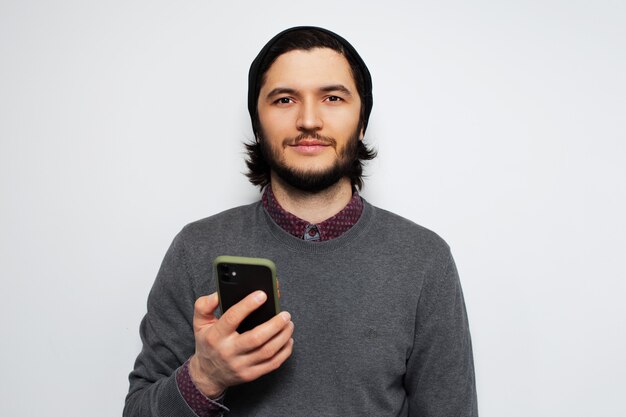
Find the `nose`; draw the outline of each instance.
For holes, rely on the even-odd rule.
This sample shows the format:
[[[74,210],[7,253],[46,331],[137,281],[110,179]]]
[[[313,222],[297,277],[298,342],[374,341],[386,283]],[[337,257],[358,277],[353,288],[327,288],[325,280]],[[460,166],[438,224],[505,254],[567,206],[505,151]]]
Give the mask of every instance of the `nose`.
[[[316,131],[321,130],[323,126],[323,122],[320,114],[316,104],[310,101],[306,102],[303,102],[301,106],[297,121],[297,126],[298,130],[303,131]]]

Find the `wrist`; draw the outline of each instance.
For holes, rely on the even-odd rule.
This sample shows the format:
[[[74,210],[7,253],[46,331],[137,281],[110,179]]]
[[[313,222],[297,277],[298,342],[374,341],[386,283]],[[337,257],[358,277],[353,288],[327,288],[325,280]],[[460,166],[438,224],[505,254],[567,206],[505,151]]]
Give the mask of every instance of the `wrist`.
[[[210,380],[202,369],[200,363],[199,358],[194,354],[189,361],[189,374],[193,383],[202,394],[208,398],[215,399],[221,396],[224,392],[226,388]]]

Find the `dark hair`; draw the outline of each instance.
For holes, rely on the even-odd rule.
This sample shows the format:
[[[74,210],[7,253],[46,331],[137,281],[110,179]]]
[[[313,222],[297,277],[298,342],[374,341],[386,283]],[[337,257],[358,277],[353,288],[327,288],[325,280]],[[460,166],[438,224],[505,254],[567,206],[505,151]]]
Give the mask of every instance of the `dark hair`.
[[[246,175],[252,183],[262,188],[270,182],[270,167],[258,141],[261,136],[262,129],[258,115],[257,103],[260,90],[265,80],[265,76],[270,67],[280,55],[295,50],[310,50],[316,48],[328,48],[342,54],[348,61],[361,103],[358,131],[365,131],[373,104],[371,76],[365,64],[354,48],[344,39],[338,35],[325,29],[316,27],[294,27],[280,33],[267,43],[252,63],[249,73],[248,100],[248,106],[252,122],[253,131],[257,140],[253,143],[245,144],[248,157],[246,161],[249,171]],[[358,139],[356,157],[352,171],[351,180],[353,187],[361,189],[363,185],[362,177],[363,167],[362,161],[376,158],[376,151],[366,146],[362,141]]]

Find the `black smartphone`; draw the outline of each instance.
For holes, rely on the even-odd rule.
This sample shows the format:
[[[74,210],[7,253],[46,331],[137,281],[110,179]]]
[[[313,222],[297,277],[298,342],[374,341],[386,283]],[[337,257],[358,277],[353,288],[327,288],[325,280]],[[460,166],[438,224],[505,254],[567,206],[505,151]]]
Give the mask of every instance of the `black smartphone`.
[[[270,259],[232,256],[219,256],[213,261],[214,273],[217,278],[217,286],[221,311],[225,312],[232,306],[253,292],[259,290],[264,291],[268,298],[265,303],[243,320],[236,330],[240,333],[250,330],[272,318],[280,312],[279,297],[279,291],[275,265]]]

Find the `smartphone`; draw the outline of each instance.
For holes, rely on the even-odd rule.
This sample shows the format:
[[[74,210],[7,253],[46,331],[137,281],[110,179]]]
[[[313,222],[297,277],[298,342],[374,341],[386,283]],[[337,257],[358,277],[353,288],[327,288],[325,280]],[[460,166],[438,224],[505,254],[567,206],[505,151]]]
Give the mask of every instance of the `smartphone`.
[[[270,259],[232,256],[219,256],[213,261],[214,273],[217,278],[217,286],[221,311],[225,312],[232,306],[256,290],[262,290],[268,297],[266,302],[244,319],[236,330],[240,333],[250,330],[272,318],[280,312],[279,297],[279,291],[275,265]]]

